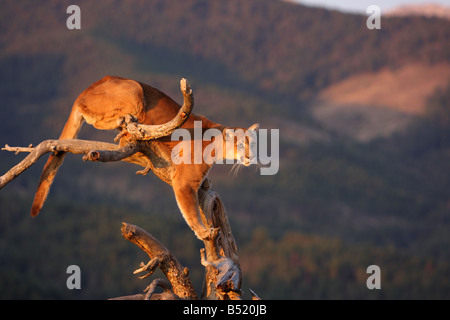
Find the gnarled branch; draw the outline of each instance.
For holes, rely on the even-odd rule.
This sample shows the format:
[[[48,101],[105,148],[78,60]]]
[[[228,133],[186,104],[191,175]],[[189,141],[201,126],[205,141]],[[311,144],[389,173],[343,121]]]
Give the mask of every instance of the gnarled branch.
[[[187,80],[183,78],[180,82],[180,86],[183,96],[183,104],[174,118],[165,124],[159,125],[147,125],[134,122],[132,117],[125,118],[123,126],[126,132],[128,132],[138,140],[154,140],[171,134],[176,129],[182,126],[189,116],[194,106],[194,99],[192,90]]]
[[[204,241],[205,248],[201,250],[201,261],[206,270],[202,295],[202,299],[218,299],[222,300],[229,299],[235,300],[239,299],[242,294],[241,289],[241,283],[242,277],[239,260],[237,253],[237,248],[226,213],[222,200],[216,192],[210,190],[211,186],[211,182],[207,177],[199,190],[199,198],[203,223],[207,226],[215,229],[211,238]]]
[[[58,151],[68,152],[76,154],[87,154],[91,151],[96,149],[100,150],[117,151],[120,147],[114,144],[96,141],[72,139],[65,140],[46,140],[42,142],[37,146],[33,148],[31,147],[26,148],[5,146],[2,150],[17,152],[30,152],[30,154],[19,163],[2,176],[0,178],[0,189],[13,180],[23,172],[33,165],[36,162],[45,154],[51,152],[60,152]]]
[[[143,294],[138,294],[111,298],[108,300],[179,300],[180,298],[175,295],[172,288],[171,284],[165,279],[158,278],[153,280],[151,284],[144,290],[147,293]],[[161,293],[154,293],[157,287],[161,287],[164,291]]]
[[[210,190],[211,184],[210,180],[206,179],[199,191],[199,197],[203,223],[207,226],[214,228],[211,239],[204,241],[205,248],[200,250],[201,262],[205,269],[204,285],[201,299],[226,300],[230,299],[234,300],[241,299],[241,282],[242,278],[236,246],[226,214],[224,206],[218,194]],[[151,235],[139,227],[123,223],[122,234],[126,239],[136,244],[149,255],[150,260],[147,264],[141,263],[139,268],[133,273],[148,272],[140,279],[147,278],[158,267],[163,271],[170,283],[171,287],[166,283],[154,281],[147,289],[147,294],[136,295],[116,298],[117,299],[131,299],[135,300],[154,299],[173,299],[177,298],[190,299],[197,298],[186,270],[179,263],[169,250]],[[152,294],[157,285],[165,289],[163,294]],[[252,297],[259,298],[251,291]]]
[[[147,253],[150,258],[150,262],[146,265],[141,264],[141,268],[135,271],[135,272],[149,271],[150,274],[146,275],[145,277],[151,274],[158,265],[172,285],[174,295],[179,298],[188,300],[197,299],[197,295],[190,279],[188,269],[183,267],[172,253],[154,237],[144,230],[134,225],[123,223],[121,231],[124,238],[134,243]],[[169,290],[166,286],[165,291]]]

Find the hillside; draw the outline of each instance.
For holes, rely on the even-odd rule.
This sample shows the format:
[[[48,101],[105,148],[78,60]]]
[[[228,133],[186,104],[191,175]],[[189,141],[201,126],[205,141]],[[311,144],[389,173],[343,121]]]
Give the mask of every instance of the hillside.
[[[435,3],[429,3],[420,4],[412,5],[403,5],[393,9],[386,13],[387,16],[395,16],[399,17],[412,16],[422,16],[432,18],[436,18],[434,17],[445,19],[450,19],[450,7]]]
[[[242,170],[236,178],[229,174],[230,167],[217,166],[211,174],[213,186],[223,197],[237,242],[244,275],[244,290],[250,286],[263,298],[350,298],[364,299],[449,298],[449,238],[450,110],[450,21],[423,17],[385,17],[381,31],[366,29],[366,17],[272,0],[80,1],[82,30],[66,29],[66,9],[70,1],[51,0],[43,2],[9,1],[0,2],[0,120],[0,145],[26,145],[59,136],[74,99],[85,87],[109,73],[147,82],[180,101],[179,78],[188,78],[195,92],[195,112],[227,125],[246,126],[258,121],[262,128],[280,128],[280,170],[276,176],[260,176],[254,169]],[[136,176],[134,166],[120,163],[103,164],[82,162],[80,157],[68,155],[40,217],[30,219],[29,210],[44,159],[0,192],[0,276],[1,298],[100,298],[139,292],[145,285],[134,279],[131,272],[144,257],[119,236],[121,220],[142,226],[171,248],[201,287],[201,267],[198,260],[199,245],[180,215],[171,188],[152,176]],[[365,287],[365,267],[378,263],[386,275],[383,290],[374,293]],[[79,263],[85,276],[81,292],[67,291],[65,267]],[[85,125],[79,137],[112,141],[114,133],[100,133]],[[24,156],[0,152],[1,175]]]
[[[444,89],[450,80],[450,64],[445,63],[431,66],[420,64],[410,64],[406,66],[394,69],[386,68],[376,72],[357,74],[335,83],[319,91],[314,101],[312,111],[316,119],[328,128],[347,135],[361,141],[367,141],[382,136],[389,136],[408,127],[417,116],[423,116],[427,111],[429,98],[438,90]]]

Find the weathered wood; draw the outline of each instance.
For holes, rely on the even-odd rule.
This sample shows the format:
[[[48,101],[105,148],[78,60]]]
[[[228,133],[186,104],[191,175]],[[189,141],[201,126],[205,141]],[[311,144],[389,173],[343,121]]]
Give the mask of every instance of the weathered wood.
[[[180,298],[176,296],[173,292],[172,286],[168,281],[164,279],[160,278],[153,280],[151,284],[144,290],[147,293],[143,294],[138,294],[111,298],[108,300],[180,300]],[[161,293],[154,293],[157,287],[161,287],[164,291]]]
[[[261,300],[261,298],[251,289],[249,289],[252,299],[253,300]]]
[[[170,121],[161,125],[146,125],[135,122],[131,116],[124,119],[123,128],[138,140],[154,140],[171,134],[176,129],[183,125],[189,116],[193,108],[194,102],[193,92],[187,80],[183,78],[180,82],[180,88],[183,95],[183,104],[175,117]],[[119,134],[123,136],[123,133]]]
[[[126,158],[130,157],[136,153],[142,150],[140,141],[132,141],[124,146],[119,148],[118,146],[113,150],[109,150],[105,149],[101,150],[92,150],[85,154],[83,158],[84,161],[92,161],[109,162],[120,161]]]
[[[237,248],[234,237],[231,231],[225,208],[222,201],[217,193],[210,190],[211,186],[211,181],[206,179],[199,191],[199,198],[203,223],[210,228],[214,228],[214,232],[210,240],[204,240],[205,248],[201,250],[201,262],[205,269],[205,274],[201,299],[205,299],[216,300],[239,299],[242,294],[241,289],[242,276],[237,252]]]
[[[11,147],[7,145],[1,150],[16,152],[30,152],[30,154],[10,170],[0,177],[0,189],[1,189],[30,167],[45,154],[51,152],[67,152],[75,154],[86,154],[93,150],[104,150],[120,152],[118,145],[114,144],[96,141],[73,139],[69,139],[65,140],[46,140],[42,142],[34,148],[30,147],[26,148],[20,147]]]
[[[172,286],[174,295],[182,299],[188,300],[197,299],[197,295],[190,279],[188,269],[182,266],[173,254],[153,236],[144,230],[134,225],[123,223],[121,231],[124,238],[134,243],[147,253],[150,258],[150,262],[146,265],[141,264],[141,268],[137,270],[140,272],[147,271],[149,276],[157,266],[162,270]]]

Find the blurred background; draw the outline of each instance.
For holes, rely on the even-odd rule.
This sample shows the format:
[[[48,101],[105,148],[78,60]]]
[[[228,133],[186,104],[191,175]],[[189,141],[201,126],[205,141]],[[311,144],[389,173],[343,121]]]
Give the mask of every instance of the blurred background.
[[[413,1],[379,1],[382,12],[380,30],[368,30],[364,1],[340,1],[339,7],[328,1],[224,0],[78,1],[0,1],[0,145],[25,146],[59,136],[76,96],[92,83],[107,75],[120,75],[153,85],[180,102],[179,79],[186,76],[193,88],[196,101],[194,111],[224,125],[246,127],[258,121],[263,129],[280,129],[280,170],[275,176],[261,176],[252,168],[241,170],[238,176],[229,175],[230,166],[215,166],[211,173],[214,188],[223,198],[242,262],[244,299],[251,287],[262,299],[450,299],[450,41],[449,0],[427,5]],[[0,299],[100,299],[141,292],[151,281],[139,280],[131,272],[149,258],[137,247],[120,236],[121,221],[139,225],[161,240],[190,271],[198,292],[201,288],[203,271],[199,257],[200,244],[185,223],[177,207],[171,188],[151,174],[143,177],[134,175],[139,168],[127,163],[83,163],[80,156],[68,154],[40,216],[31,219],[29,211],[45,158],[0,191]],[[81,30],[66,29],[66,8],[73,3],[81,8]],[[81,290],[66,289],[66,268],[73,263],[81,268]],[[377,264],[381,270],[381,290],[368,290],[366,267]],[[26,155],[0,152],[0,175],[5,173]],[[111,141],[116,133],[100,132],[84,125],[79,138]]]

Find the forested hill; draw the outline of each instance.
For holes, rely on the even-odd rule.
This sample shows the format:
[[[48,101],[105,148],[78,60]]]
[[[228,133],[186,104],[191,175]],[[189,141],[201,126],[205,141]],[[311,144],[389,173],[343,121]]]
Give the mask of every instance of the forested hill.
[[[98,10],[112,13],[112,18],[94,21],[95,26],[116,39],[123,38],[150,49],[154,46],[167,49],[199,59],[206,59],[217,62],[231,72],[262,89],[302,97],[352,74],[377,70],[383,67],[396,67],[418,61],[428,63],[450,62],[450,22],[436,19],[415,18],[395,19],[384,19],[382,28],[378,33],[366,28],[366,16],[344,14],[339,12],[307,7],[276,1],[203,1],[157,1],[153,4],[131,8],[126,4],[119,1]],[[129,16],[120,13],[132,10]]]
[[[65,27],[65,1],[47,1],[43,4],[7,1],[2,4],[1,41],[5,54],[37,54],[74,55],[81,59],[99,49],[98,44],[92,48],[92,41],[104,42],[113,47],[99,52],[106,59],[111,58],[111,49],[126,50],[127,56],[139,57],[148,62],[144,65],[139,61],[140,68],[155,67],[164,72],[180,72],[197,68],[200,75],[209,75],[208,80],[221,79],[234,83],[244,81],[258,89],[285,94],[296,97],[308,97],[319,89],[355,73],[375,71],[385,67],[395,68],[414,62],[433,64],[450,61],[450,21],[420,17],[384,18],[381,31],[368,30],[366,26],[366,16],[349,14],[277,1],[263,0],[197,1],[166,1],[162,0],[125,2],[118,1],[80,2],[82,10],[82,31],[69,33]]]
[[[449,259],[450,137],[450,21],[434,17],[382,17],[382,30],[367,30],[366,17],[272,0],[184,0],[76,1],[81,10],[81,30],[67,30],[67,8],[73,1],[7,1],[0,1],[0,145],[26,145],[59,136],[76,96],[89,85],[107,74],[125,76],[153,85],[180,102],[179,79],[185,76],[193,87],[196,103],[193,111],[226,125],[247,126],[259,121],[262,128],[280,128],[280,170],[275,176],[262,176],[253,170],[241,170],[236,178],[228,174],[230,167],[218,166],[212,171],[213,187],[224,199],[238,244],[245,284],[265,298],[449,298]],[[176,254],[201,286],[201,267],[197,259],[199,246],[178,211],[171,188],[151,175],[135,176],[136,167],[126,164],[83,163],[79,156],[67,156],[40,217],[29,218],[30,206],[43,164],[43,159],[0,192],[0,298],[101,298],[136,293],[145,286],[129,279],[139,255],[120,236],[121,221],[137,224],[151,232]],[[65,267],[78,263],[85,276],[81,292],[69,292],[65,286]],[[365,285],[367,265],[378,264],[385,275],[382,291],[369,291]],[[2,151],[0,155],[0,175],[5,172],[23,157]],[[101,133],[84,126],[79,137],[111,141],[115,134]]]

